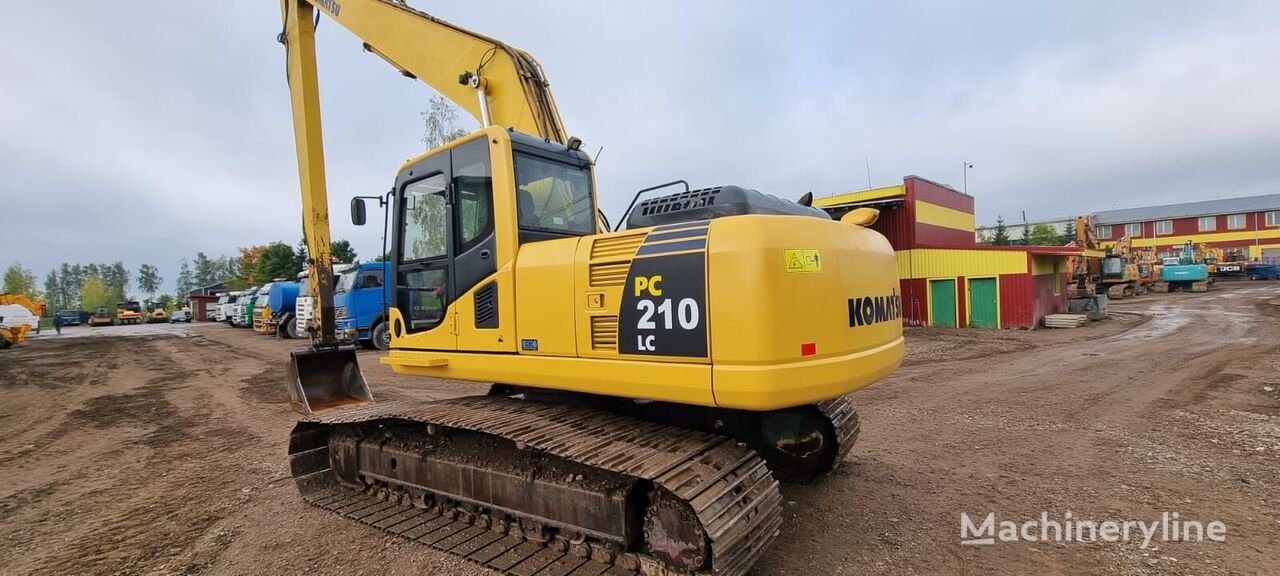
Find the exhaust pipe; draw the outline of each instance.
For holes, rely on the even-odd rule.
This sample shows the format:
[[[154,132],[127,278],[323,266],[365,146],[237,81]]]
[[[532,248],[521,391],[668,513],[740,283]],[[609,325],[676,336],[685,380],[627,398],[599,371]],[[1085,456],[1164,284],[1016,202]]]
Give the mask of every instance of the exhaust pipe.
[[[289,380],[290,405],[295,410],[307,416],[340,408],[373,403],[373,399],[363,374],[359,366],[354,345],[322,348],[316,347],[292,351]]]

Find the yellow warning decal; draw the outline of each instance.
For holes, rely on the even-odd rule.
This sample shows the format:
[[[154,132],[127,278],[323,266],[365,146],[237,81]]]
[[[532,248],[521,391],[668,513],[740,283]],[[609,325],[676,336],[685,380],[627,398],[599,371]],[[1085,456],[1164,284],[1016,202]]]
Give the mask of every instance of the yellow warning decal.
[[[790,273],[805,273],[818,272],[822,271],[822,263],[819,250],[813,249],[784,249],[785,272]]]

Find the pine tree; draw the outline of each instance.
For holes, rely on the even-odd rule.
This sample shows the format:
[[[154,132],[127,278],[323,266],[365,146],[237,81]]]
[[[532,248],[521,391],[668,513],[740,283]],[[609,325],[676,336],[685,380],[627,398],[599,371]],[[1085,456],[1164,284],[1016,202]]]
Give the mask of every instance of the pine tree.
[[[991,244],[997,246],[1007,246],[1011,244],[1011,239],[1008,232],[1008,229],[1001,214],[997,216],[995,229],[993,234]]]
[[[1060,240],[1061,245],[1065,245],[1075,241],[1077,233],[1075,223],[1074,221],[1068,221]]]

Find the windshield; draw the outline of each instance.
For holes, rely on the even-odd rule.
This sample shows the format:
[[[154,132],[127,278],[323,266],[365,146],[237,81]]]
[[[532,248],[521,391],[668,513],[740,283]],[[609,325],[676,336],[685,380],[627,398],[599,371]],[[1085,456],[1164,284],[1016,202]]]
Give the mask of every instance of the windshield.
[[[583,235],[594,233],[595,222],[589,173],[587,169],[526,154],[516,153],[514,157],[519,209],[519,223],[522,228]]]
[[[219,298],[218,303],[219,304],[224,304],[229,302],[229,297],[230,296],[224,295]]]
[[[349,292],[353,287],[357,274],[357,270],[354,270],[342,273],[339,277],[334,291],[338,293]]]
[[[257,307],[266,307],[268,303],[269,299],[269,293],[265,291],[260,293],[256,298],[255,305]]]

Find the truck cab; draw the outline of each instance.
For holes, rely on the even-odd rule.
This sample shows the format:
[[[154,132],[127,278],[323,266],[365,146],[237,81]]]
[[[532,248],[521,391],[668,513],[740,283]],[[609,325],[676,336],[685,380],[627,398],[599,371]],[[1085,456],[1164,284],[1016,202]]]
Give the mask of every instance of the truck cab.
[[[254,300],[251,324],[254,331],[261,333],[268,333],[267,323],[272,313],[269,300],[269,296],[272,286],[276,283],[272,282],[263,285],[259,290]]]
[[[361,342],[381,350],[390,349],[390,334],[386,319],[386,305],[391,299],[384,280],[389,275],[390,265],[384,262],[363,263],[340,274],[334,291],[336,332],[338,339],[345,342]]]
[[[307,335],[311,331],[314,320],[314,304],[309,289],[309,271],[305,270],[298,275],[301,286],[299,295],[295,303],[295,320],[296,328],[298,336]],[[333,270],[335,277],[335,282],[342,274],[355,268],[355,264],[335,264]]]
[[[226,304],[232,300],[232,292],[223,292],[219,297],[214,306],[213,314],[211,316],[215,321],[224,322],[227,320],[226,314],[227,310]]]
[[[251,317],[249,309],[257,291],[256,286],[243,291],[234,304],[233,310],[232,325],[236,327],[245,327],[251,325]]]

